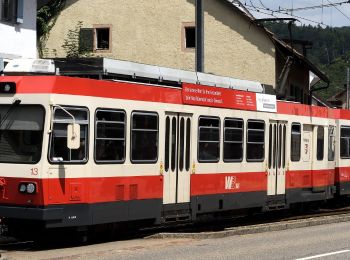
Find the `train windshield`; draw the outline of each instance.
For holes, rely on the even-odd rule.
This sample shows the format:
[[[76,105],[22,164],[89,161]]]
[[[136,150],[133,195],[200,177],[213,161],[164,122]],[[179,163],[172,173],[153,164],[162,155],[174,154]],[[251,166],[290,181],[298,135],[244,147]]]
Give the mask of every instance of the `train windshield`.
[[[43,107],[36,105],[0,105],[0,163],[26,163],[33,164],[39,162],[41,155],[43,137],[44,109]]]

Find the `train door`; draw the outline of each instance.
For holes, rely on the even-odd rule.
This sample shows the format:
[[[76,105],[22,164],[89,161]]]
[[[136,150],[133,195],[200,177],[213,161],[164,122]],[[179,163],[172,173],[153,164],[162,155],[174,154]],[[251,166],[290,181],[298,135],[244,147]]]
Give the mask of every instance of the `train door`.
[[[287,122],[283,121],[270,121],[269,128],[269,143],[268,166],[268,183],[267,194],[268,196],[285,194],[286,168],[286,142],[287,144],[286,135]]]
[[[166,113],[165,122],[165,150],[164,157],[163,204],[186,203],[189,203],[190,199],[190,172],[191,150],[191,115],[180,113],[171,113]]]
[[[304,124],[303,127],[302,140],[301,153],[301,157],[303,164],[303,172],[302,183],[303,187],[311,187],[312,183],[312,176],[311,172],[312,168],[312,155],[314,150],[313,147],[313,126],[311,125]]]

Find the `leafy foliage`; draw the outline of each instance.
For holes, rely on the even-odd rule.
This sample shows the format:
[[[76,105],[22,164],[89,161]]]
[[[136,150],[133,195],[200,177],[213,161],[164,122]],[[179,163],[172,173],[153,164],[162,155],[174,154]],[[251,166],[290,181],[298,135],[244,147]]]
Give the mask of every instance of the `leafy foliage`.
[[[81,48],[80,43],[80,33],[83,22],[82,21],[78,21],[78,22],[74,29],[69,29],[63,44],[62,47],[66,52],[66,57],[69,58],[89,57],[91,55],[89,51],[83,48]]]
[[[37,30],[38,48],[39,56],[42,58],[45,50],[45,45],[50,32],[54,25],[60,12],[63,8],[65,5],[66,0],[51,0],[45,5],[40,8],[37,13]]]
[[[309,25],[305,26],[293,26],[292,29],[293,40],[299,40],[312,41],[313,45],[312,49],[308,51],[308,59],[323,71],[330,79],[331,83],[329,88],[319,93],[323,98],[327,98],[342,90],[346,81],[346,69],[350,64],[350,39],[350,27],[339,27],[333,28],[329,27],[323,28],[319,26],[315,27]],[[277,23],[267,23],[264,25],[282,39],[289,39],[289,32],[287,28],[287,24],[282,22]]]

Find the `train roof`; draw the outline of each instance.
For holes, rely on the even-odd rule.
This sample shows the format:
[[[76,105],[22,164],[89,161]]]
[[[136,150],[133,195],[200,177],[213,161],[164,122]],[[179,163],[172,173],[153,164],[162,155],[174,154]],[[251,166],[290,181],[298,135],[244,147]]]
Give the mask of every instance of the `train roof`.
[[[139,82],[152,83],[162,85],[179,86],[183,83],[199,84],[209,86],[260,93],[265,93],[265,88],[260,82],[237,79],[228,77],[205,73],[176,69],[165,67],[112,59],[106,58],[78,58],[74,59],[62,58],[56,58],[51,60],[33,59],[19,59],[11,61],[6,67],[4,71],[5,75],[17,75],[26,73],[35,74],[56,74],[66,76],[74,76],[108,80],[113,79]]]

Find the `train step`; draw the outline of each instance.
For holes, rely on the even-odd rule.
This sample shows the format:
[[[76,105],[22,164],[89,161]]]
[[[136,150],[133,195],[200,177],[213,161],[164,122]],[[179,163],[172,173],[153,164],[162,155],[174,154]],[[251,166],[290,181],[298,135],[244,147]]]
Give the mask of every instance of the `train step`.
[[[273,196],[270,196],[267,201],[265,206],[264,211],[271,211],[288,209],[289,207],[290,206],[286,203],[285,196],[286,195],[277,195]]]
[[[191,220],[191,215],[189,214],[178,214],[174,215],[171,215],[163,216],[163,219],[164,223],[181,222],[186,222]]]
[[[184,203],[182,204],[163,205],[163,211],[162,218],[164,223],[179,222],[191,221],[191,212],[188,203]]]
[[[279,204],[271,204],[266,206],[264,211],[271,211],[282,210],[287,209],[289,208],[287,204],[283,203]]]

